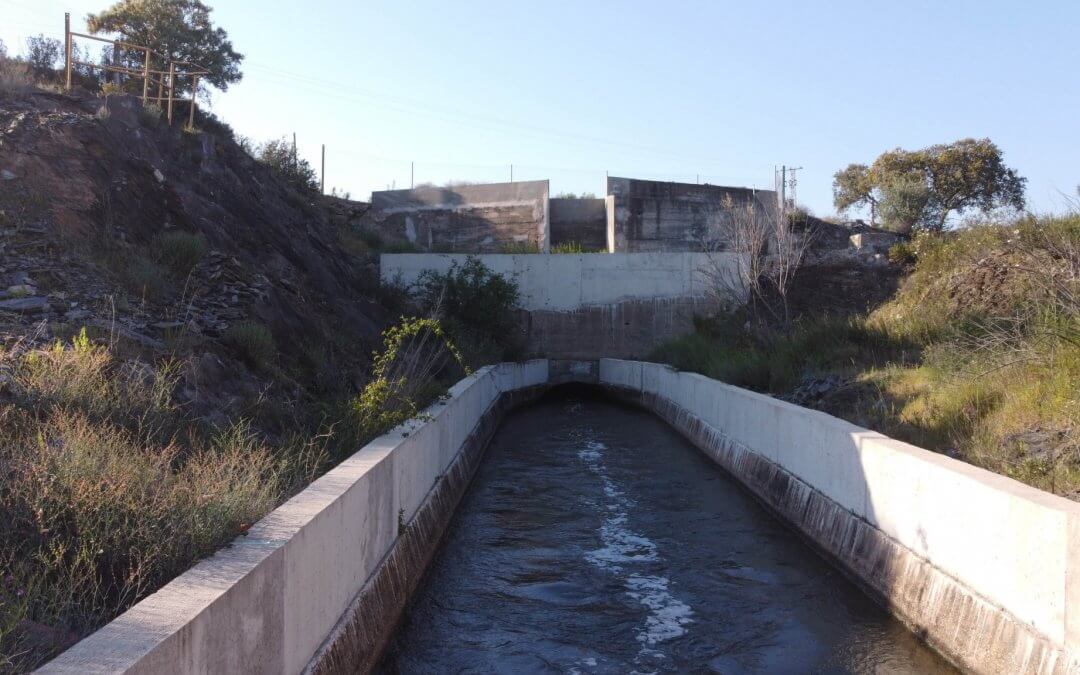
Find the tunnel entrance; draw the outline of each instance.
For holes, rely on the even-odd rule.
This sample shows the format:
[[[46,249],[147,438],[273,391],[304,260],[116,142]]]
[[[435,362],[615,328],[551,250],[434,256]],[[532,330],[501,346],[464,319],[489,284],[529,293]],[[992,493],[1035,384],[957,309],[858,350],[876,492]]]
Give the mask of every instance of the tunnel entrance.
[[[952,672],[950,667],[753,500],[737,483],[655,415],[608,400],[590,389],[561,387],[505,418],[447,532],[446,539],[379,666],[382,672],[836,672]]]

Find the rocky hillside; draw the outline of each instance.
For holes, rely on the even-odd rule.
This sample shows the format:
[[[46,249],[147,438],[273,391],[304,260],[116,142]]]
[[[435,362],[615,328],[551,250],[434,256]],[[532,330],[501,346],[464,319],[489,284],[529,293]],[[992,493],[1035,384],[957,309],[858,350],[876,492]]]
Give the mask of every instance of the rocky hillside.
[[[294,401],[308,390],[344,387],[355,390],[364,380],[368,359],[386,316],[376,300],[377,278],[363,261],[345,252],[330,215],[354,212],[339,199],[329,203],[287,184],[241,149],[228,128],[205,116],[192,133],[168,126],[156,111],[145,110],[138,99],[119,95],[106,99],[31,92],[0,100],[0,341],[27,346],[69,336],[85,325],[93,337],[110,341],[120,352],[151,359],[166,354],[182,359],[184,376],[179,392],[185,403],[218,423],[242,413],[269,388]]]

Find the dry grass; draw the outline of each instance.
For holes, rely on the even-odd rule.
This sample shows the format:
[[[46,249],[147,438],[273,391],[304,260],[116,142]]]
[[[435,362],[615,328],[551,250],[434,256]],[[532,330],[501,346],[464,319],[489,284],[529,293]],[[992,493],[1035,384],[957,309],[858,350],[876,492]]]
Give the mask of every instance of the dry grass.
[[[171,398],[178,373],[174,365],[117,361],[107,348],[90,343],[84,332],[69,345],[58,344],[50,349],[10,350],[0,355],[0,508],[5,516],[0,524],[0,672],[31,669],[80,636],[94,629],[242,532],[299,485],[309,481],[324,461],[318,443],[297,443],[294,447],[276,450],[262,444],[242,421],[220,432],[208,432],[189,420]]]
[[[959,232],[915,237],[909,253],[915,257],[915,268],[895,297],[870,315],[842,320],[819,317],[798,322],[791,330],[748,334],[721,321],[704,323],[695,334],[671,342],[654,353],[655,358],[732,383],[781,396],[791,396],[802,382],[829,377],[843,384],[810,404],[853,422],[1012,477],[1045,490],[1080,500],[1080,215],[1026,219],[1004,224],[975,226]]]

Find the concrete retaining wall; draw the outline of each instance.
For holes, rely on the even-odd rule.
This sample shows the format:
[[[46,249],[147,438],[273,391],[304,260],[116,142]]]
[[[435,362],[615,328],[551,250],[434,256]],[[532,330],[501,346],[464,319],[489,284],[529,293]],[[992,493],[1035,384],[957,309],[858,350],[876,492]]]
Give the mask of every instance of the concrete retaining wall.
[[[606,306],[625,301],[704,297],[708,294],[708,280],[705,273],[717,266],[734,271],[736,262],[735,254],[723,253],[716,254],[674,252],[626,254],[497,255],[476,255],[493,272],[516,279],[521,296],[521,307],[526,310],[573,311],[583,307]],[[463,264],[468,256],[464,254],[382,254],[380,258],[380,273],[383,280],[389,282],[396,280],[408,285],[415,283],[424,271],[446,272],[454,263]]]
[[[405,190],[377,191],[372,193],[372,204],[360,228],[372,231],[393,242],[407,241],[419,249],[427,251],[442,250],[485,253],[499,252],[511,246],[531,245],[540,251],[547,251],[549,244],[549,182],[544,180],[493,184],[465,185],[447,188],[427,187]]]
[[[599,382],[661,415],[718,462],[944,655],[963,668],[986,673],[1080,673],[1080,504],[1039,491],[1007,478],[895,440],[821,413],[657,364],[603,359],[600,364]]]
[[[230,546],[197,565],[40,669],[44,673],[236,673],[363,672],[376,662],[472,474],[503,407],[543,386],[548,380],[547,360],[486,367],[452,387],[446,400],[428,408],[429,421],[410,423],[373,441],[270,514]]]
[[[609,177],[607,181],[607,194],[613,198],[613,207],[609,219],[610,250],[618,252],[664,251],[701,251],[703,241],[718,242],[723,240],[721,233],[730,223],[730,204],[737,206],[753,204],[762,209],[775,209],[776,192],[751,189]]]
[[[594,359],[602,357],[644,357],[665,340],[692,331],[693,315],[707,313],[711,302],[709,276],[720,271],[734,278],[737,256],[727,253],[661,252],[629,254],[495,255],[477,256],[494,272],[518,280],[522,308],[526,313],[522,320],[527,353],[553,358]],[[459,254],[383,254],[380,261],[382,280],[413,284],[426,269],[444,273],[455,262],[462,264],[468,256]]]

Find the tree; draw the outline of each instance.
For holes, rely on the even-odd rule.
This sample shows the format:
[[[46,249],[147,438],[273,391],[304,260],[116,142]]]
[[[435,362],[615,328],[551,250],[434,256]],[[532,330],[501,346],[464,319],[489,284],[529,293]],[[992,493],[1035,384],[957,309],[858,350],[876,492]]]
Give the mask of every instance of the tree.
[[[310,191],[318,191],[319,183],[316,172],[305,159],[297,157],[290,141],[283,137],[268,141],[257,148],[250,148],[250,141],[243,140],[242,145],[254,158],[270,167],[281,176],[299,188]]]
[[[917,226],[927,210],[930,194],[925,181],[918,174],[905,174],[894,177],[882,186],[881,191],[880,211],[884,226],[888,229],[899,232],[909,232]]]
[[[52,74],[56,65],[60,58],[63,46],[61,41],[53,38],[48,38],[40,34],[39,36],[27,38],[27,61],[37,76],[47,76]]]
[[[1024,191],[1026,180],[1004,164],[1000,149],[988,139],[977,140],[968,138],[949,144],[941,144],[915,151],[897,149],[882,153],[869,168],[862,165],[852,165],[834,175],[834,203],[841,212],[855,206],[870,205],[872,209],[880,205],[890,214],[887,223],[903,231],[918,227],[934,230],[943,230],[950,214],[976,208],[985,212],[998,207],[1025,208]]]
[[[224,30],[213,26],[210,20],[211,9],[199,0],[119,0],[116,4],[100,13],[87,15],[87,23],[91,33],[110,33],[119,35],[124,41],[149,47],[170,60],[190,62],[211,72],[200,78],[225,92],[229,84],[237,82],[243,77],[239,67],[244,57],[235,51]],[[125,57],[139,61],[133,66],[142,69],[141,54],[127,53]],[[186,91],[190,85],[186,78],[178,78],[177,88]],[[167,64],[155,64],[161,70]]]
[[[863,164],[851,164],[834,175],[833,191],[834,195],[834,204],[841,213],[845,212],[851,208],[857,208],[869,206],[871,210],[871,225],[874,225],[876,207],[878,200],[874,193],[874,186],[870,177],[869,168]]]

